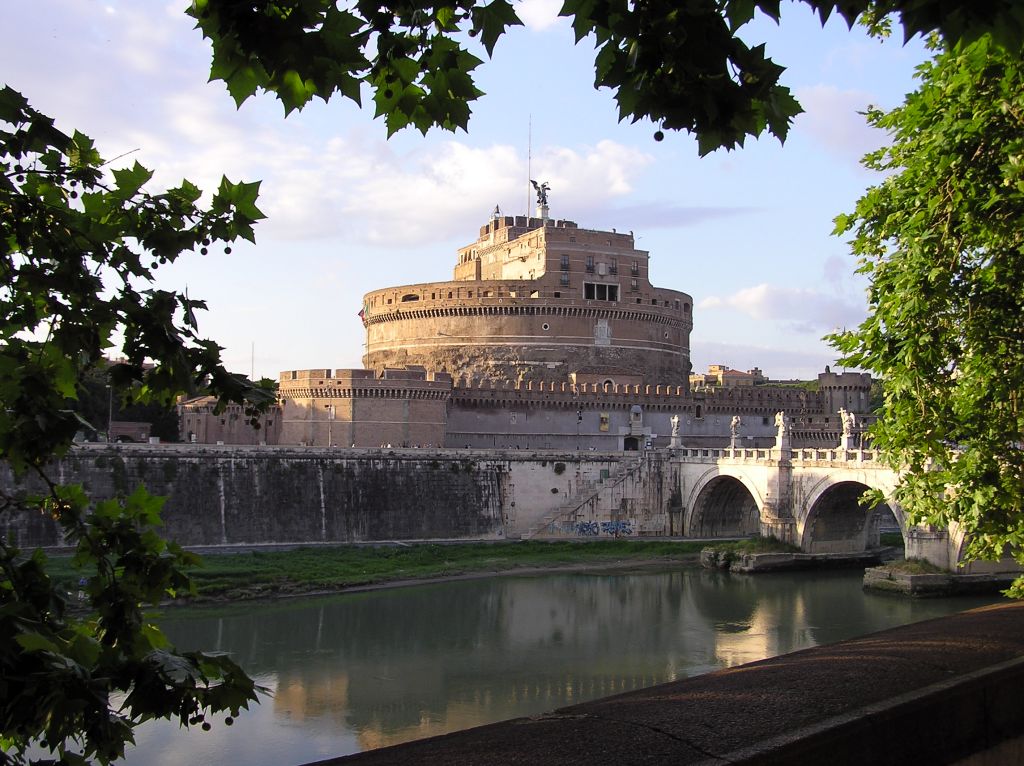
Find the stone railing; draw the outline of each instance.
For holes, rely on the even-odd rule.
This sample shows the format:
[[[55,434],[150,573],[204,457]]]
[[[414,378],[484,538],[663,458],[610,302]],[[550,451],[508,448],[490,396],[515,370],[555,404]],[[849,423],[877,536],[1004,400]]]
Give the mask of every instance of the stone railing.
[[[740,462],[778,461],[782,455],[776,449],[726,448],[683,448],[674,452],[685,462],[717,462],[723,460]],[[877,463],[877,452],[872,450],[861,450],[801,448],[788,450],[786,457],[794,463],[839,463],[843,464],[856,463]]]

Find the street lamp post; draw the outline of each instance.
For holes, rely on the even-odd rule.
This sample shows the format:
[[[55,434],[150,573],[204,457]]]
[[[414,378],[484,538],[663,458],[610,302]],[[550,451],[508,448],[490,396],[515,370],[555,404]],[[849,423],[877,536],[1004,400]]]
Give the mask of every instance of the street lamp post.
[[[112,396],[113,392],[111,384],[107,384],[106,387],[108,391],[108,417],[106,433],[106,440],[109,444],[112,440],[111,429],[112,431]]]

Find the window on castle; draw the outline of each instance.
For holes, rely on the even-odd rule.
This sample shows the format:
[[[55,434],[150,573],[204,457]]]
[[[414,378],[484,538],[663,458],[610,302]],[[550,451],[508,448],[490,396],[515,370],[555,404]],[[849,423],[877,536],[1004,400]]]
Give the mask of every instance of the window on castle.
[[[595,269],[594,259],[593,255],[586,255],[586,272],[593,273]]]
[[[702,405],[695,405],[695,419],[703,419],[703,414]]]
[[[569,275],[566,271],[561,274],[560,284],[564,286],[569,286]]]
[[[566,254],[562,254],[560,261],[560,267],[562,271],[569,271],[569,256]]]
[[[615,276],[618,272],[617,265],[617,259],[612,258],[609,265],[609,273]]]
[[[590,300],[596,300],[618,302],[618,285],[609,285],[598,283],[584,283],[584,298]]]
[[[632,291],[636,291],[639,287],[638,283],[638,279],[634,278],[630,282],[630,287]],[[640,299],[636,300],[639,304]]]
[[[633,261],[631,265],[631,274],[636,275],[640,274],[639,273],[639,266],[637,261]]]

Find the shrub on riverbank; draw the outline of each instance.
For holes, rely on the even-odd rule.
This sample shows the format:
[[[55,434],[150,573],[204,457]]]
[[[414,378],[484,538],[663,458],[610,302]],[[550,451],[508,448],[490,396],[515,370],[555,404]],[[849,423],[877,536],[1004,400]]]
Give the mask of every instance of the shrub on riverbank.
[[[906,574],[948,574],[949,570],[944,569],[933,564],[923,559],[915,558],[910,559],[895,561],[888,563],[879,568],[884,569],[890,572],[896,572]]]

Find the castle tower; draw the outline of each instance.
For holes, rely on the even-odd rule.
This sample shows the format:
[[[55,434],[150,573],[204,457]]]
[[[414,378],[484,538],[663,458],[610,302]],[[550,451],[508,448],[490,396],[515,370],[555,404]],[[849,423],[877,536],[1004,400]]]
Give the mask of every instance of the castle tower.
[[[370,292],[364,297],[367,344],[363,364],[368,369],[414,365],[470,379],[566,381],[581,370],[605,383],[617,383],[626,378],[650,383],[686,386],[690,369],[689,338],[692,327],[692,298],[686,293],[652,286],[648,276],[649,254],[636,248],[632,233],[579,228],[573,221],[546,219],[546,187],[543,183],[544,205],[538,200],[538,217],[502,216],[499,209],[481,229],[477,240],[459,249],[452,281],[390,287]]]

